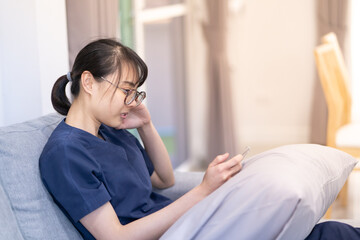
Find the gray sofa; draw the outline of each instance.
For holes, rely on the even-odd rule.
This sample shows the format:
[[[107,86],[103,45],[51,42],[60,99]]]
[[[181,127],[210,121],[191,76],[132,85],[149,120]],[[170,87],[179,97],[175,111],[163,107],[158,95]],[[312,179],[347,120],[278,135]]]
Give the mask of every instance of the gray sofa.
[[[46,115],[42,117],[22,123],[0,128],[0,236],[0,240],[47,239],[58,240],[73,239],[82,239],[77,231],[55,204],[43,185],[40,178],[38,164],[38,159],[45,143],[53,130],[64,117],[55,113]],[[171,188],[164,190],[155,190],[173,199],[177,198],[201,182],[203,173],[197,172],[175,172],[176,184]]]

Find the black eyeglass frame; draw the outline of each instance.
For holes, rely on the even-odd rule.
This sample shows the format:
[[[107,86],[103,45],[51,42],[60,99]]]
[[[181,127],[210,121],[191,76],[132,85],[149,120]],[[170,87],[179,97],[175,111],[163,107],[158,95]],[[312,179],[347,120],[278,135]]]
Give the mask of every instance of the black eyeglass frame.
[[[125,105],[130,105],[135,99],[136,105],[137,106],[139,106],[146,97],[146,92],[143,91],[139,92],[137,90],[131,89],[125,89],[118,86],[114,84],[110,81],[103,77],[100,78],[107,82],[119,89],[126,95],[124,101]],[[128,100],[129,96],[131,96],[130,100]],[[132,93],[136,92],[135,93],[135,94]]]

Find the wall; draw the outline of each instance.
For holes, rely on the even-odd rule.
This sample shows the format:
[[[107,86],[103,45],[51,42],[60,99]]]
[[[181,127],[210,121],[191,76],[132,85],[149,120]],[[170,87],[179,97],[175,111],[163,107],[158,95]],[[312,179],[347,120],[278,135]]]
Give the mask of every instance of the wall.
[[[316,32],[315,2],[311,0],[298,1],[294,0],[250,0],[242,1],[243,7],[233,11],[229,16],[229,32],[228,51],[231,64],[231,77],[233,81],[233,97],[236,115],[237,127],[237,134],[241,145],[249,145],[260,151],[279,145],[294,143],[304,143],[309,142],[310,135],[312,100],[315,77],[315,67],[313,51],[317,41]]]
[[[67,26],[69,51],[70,67],[72,67],[77,54],[85,45],[94,40],[100,38],[119,38],[119,28],[120,30],[118,19],[118,0],[76,0],[65,0],[66,4]]]
[[[356,0],[353,0],[351,8],[351,18],[352,16],[351,23],[352,21],[351,28],[351,64],[350,71],[352,83],[352,118],[356,121],[360,121],[360,68],[359,70],[360,62],[360,44],[359,46],[360,38],[360,15],[358,14],[360,11],[360,1]]]
[[[40,116],[53,111],[50,100],[50,96],[52,85],[59,76],[67,73],[68,69],[68,54],[66,24],[65,0],[18,0],[8,1],[0,0],[0,6],[0,116],[0,126],[23,121]]]

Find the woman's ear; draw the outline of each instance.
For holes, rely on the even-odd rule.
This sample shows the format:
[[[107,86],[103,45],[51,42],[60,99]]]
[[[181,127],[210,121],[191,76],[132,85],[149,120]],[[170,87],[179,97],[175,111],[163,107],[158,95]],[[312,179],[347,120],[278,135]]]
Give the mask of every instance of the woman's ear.
[[[94,79],[92,74],[88,71],[84,71],[81,76],[81,85],[85,92],[91,95],[93,94],[94,83],[95,79]]]

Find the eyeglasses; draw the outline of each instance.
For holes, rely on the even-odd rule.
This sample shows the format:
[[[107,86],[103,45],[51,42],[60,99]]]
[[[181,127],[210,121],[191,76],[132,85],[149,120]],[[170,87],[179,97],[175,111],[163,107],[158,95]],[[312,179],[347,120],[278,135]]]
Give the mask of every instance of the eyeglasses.
[[[101,77],[103,80],[107,82],[121,90],[126,96],[124,100],[124,102],[126,105],[130,105],[135,99],[136,105],[137,106],[139,106],[141,103],[146,97],[146,93],[143,91],[139,92],[133,89],[127,89],[121,88],[103,77]]]

